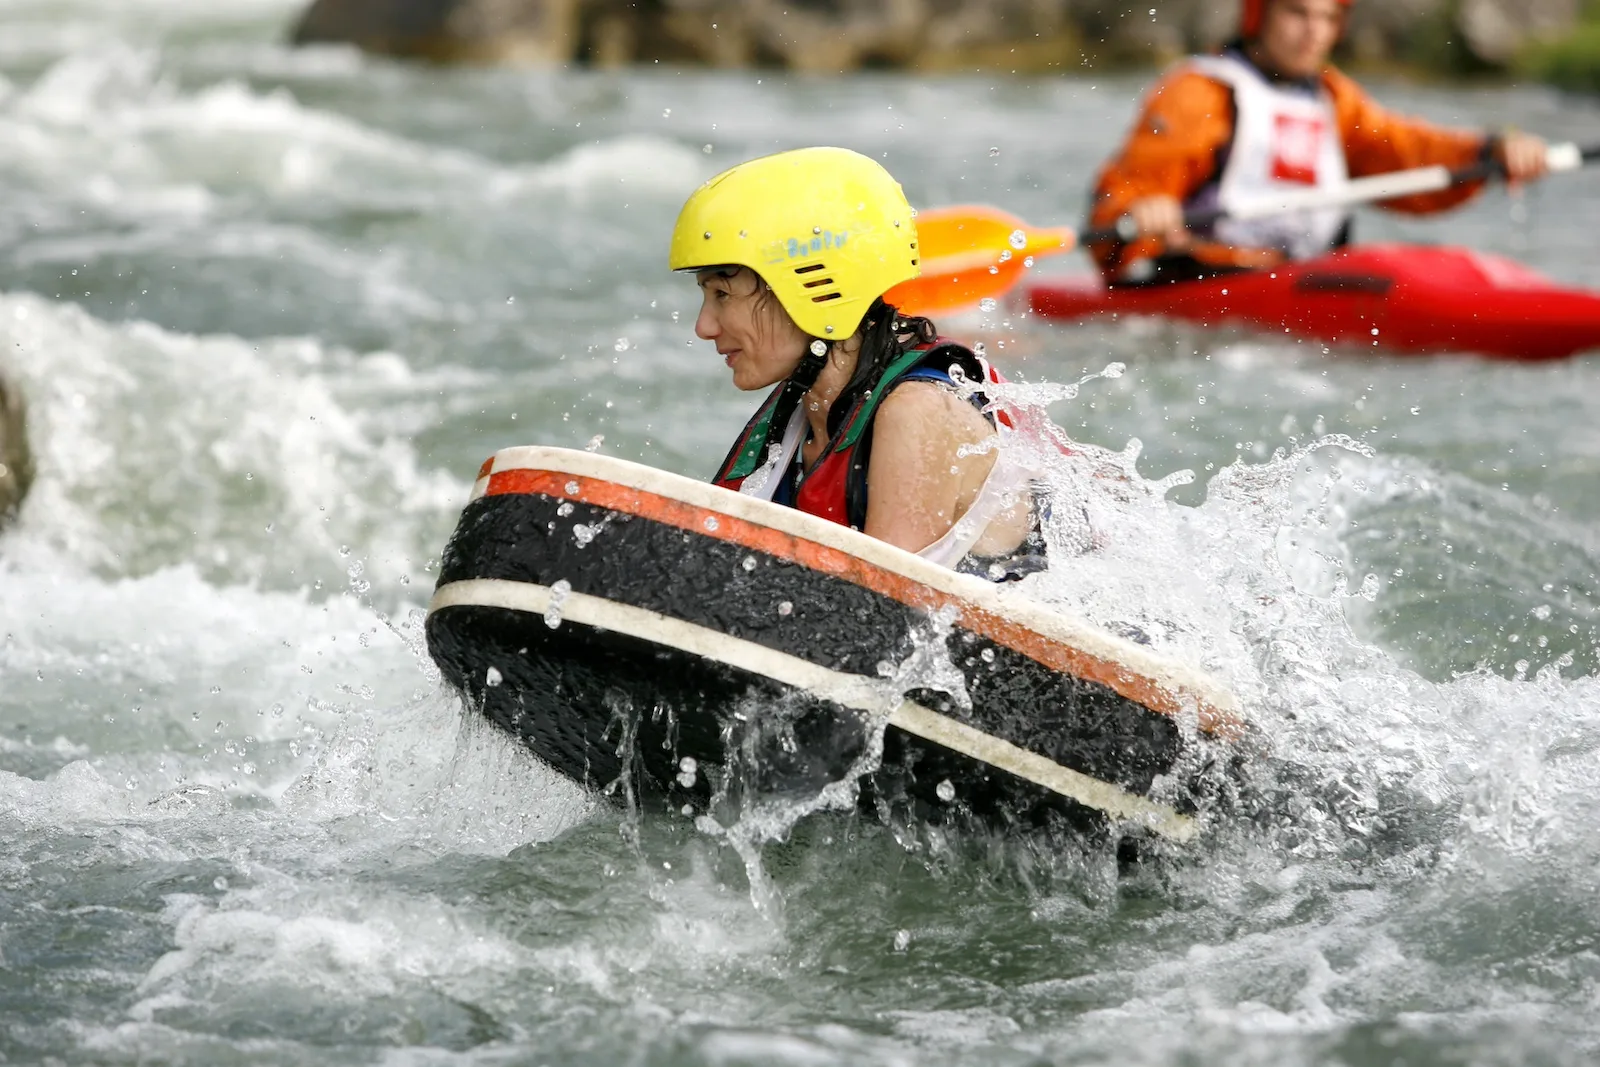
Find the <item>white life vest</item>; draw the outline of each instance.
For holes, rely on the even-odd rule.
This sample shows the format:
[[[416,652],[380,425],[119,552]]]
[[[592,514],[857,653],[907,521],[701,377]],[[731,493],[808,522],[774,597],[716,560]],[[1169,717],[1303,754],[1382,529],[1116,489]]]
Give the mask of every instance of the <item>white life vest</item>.
[[[1337,116],[1330,96],[1322,88],[1313,96],[1281,87],[1239,56],[1228,54],[1190,59],[1191,69],[1231,87],[1236,111],[1235,130],[1227,163],[1219,179],[1186,205],[1186,210],[1232,209],[1288,191],[1302,192],[1310,187],[1332,191],[1348,183],[1348,171]],[[1308,259],[1332,250],[1350,218],[1347,208],[1331,208],[1282,214],[1247,220],[1221,219],[1212,232],[1218,241],[1243,247],[1276,249],[1296,260]]]

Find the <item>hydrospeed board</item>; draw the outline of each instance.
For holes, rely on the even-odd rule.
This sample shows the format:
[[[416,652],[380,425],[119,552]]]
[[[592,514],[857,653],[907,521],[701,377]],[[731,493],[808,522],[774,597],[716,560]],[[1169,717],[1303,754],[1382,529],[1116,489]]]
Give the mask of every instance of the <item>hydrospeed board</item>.
[[[1074,833],[1136,830],[1185,841],[1195,834],[1197,802],[1227,771],[1244,728],[1233,696],[1214,678],[1025,598],[1022,591],[947,570],[864,534],[778,505],[626,461],[556,447],[505,449],[486,463],[446,551],[426,627],[429,650],[451,687],[558,770],[594,787],[623,781],[643,801],[702,811],[718,790],[814,791],[859,777],[861,805],[941,822],[962,820],[992,827],[1063,827]]]

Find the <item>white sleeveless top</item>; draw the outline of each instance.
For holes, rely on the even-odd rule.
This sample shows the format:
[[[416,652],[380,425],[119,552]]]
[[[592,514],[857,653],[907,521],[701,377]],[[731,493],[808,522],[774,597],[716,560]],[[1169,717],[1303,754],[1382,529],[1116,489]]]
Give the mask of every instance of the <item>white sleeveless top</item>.
[[[1232,87],[1237,119],[1230,154],[1220,179],[1186,205],[1189,210],[1232,209],[1287,191],[1302,192],[1309,188],[1336,190],[1348,182],[1348,170],[1335,108],[1325,89],[1312,96],[1278,86],[1242,58],[1228,54],[1189,59],[1189,69]],[[1309,259],[1333,248],[1350,215],[1345,208],[1335,208],[1274,215],[1250,220],[1221,219],[1214,227],[1215,239],[1237,246],[1278,249],[1292,259]]]

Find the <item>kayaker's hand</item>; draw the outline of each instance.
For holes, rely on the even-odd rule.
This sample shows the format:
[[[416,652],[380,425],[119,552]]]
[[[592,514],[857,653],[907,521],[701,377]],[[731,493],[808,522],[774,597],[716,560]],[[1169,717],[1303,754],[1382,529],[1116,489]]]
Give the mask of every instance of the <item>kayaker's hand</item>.
[[[1519,131],[1507,131],[1498,138],[1495,148],[1496,158],[1505,170],[1507,180],[1514,184],[1536,180],[1543,177],[1548,171],[1548,147],[1543,138]]]
[[[1140,237],[1162,238],[1170,249],[1185,250],[1191,243],[1191,235],[1184,225],[1184,214],[1182,205],[1177,199],[1169,196],[1151,196],[1132,202],[1127,213],[1136,223]]]

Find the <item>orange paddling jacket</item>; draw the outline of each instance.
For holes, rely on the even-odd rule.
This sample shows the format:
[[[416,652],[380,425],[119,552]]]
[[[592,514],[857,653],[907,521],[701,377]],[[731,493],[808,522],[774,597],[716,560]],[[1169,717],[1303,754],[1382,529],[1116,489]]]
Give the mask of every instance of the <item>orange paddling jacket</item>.
[[[1113,225],[1137,199],[1166,194],[1189,206],[1215,190],[1228,165],[1238,115],[1234,87],[1208,74],[1192,60],[1169,71],[1149,92],[1136,123],[1121,150],[1102,170],[1094,191],[1090,217],[1091,229]],[[1324,95],[1334,115],[1349,178],[1440,164],[1453,168],[1473,164],[1492,148],[1492,140],[1481,133],[1445,129],[1388,111],[1366,94],[1354,81],[1330,66],[1305,91]],[[1165,249],[1159,238],[1144,238],[1129,243],[1101,242],[1089,248],[1110,284],[1174,278],[1214,272],[1272,266],[1286,258],[1281,250],[1224,245],[1201,234],[1181,256],[1187,266],[1152,277]],[[1473,197],[1482,182],[1382,202],[1380,206],[1405,213],[1423,214],[1447,210]],[[1245,62],[1236,50],[1228,55]]]

